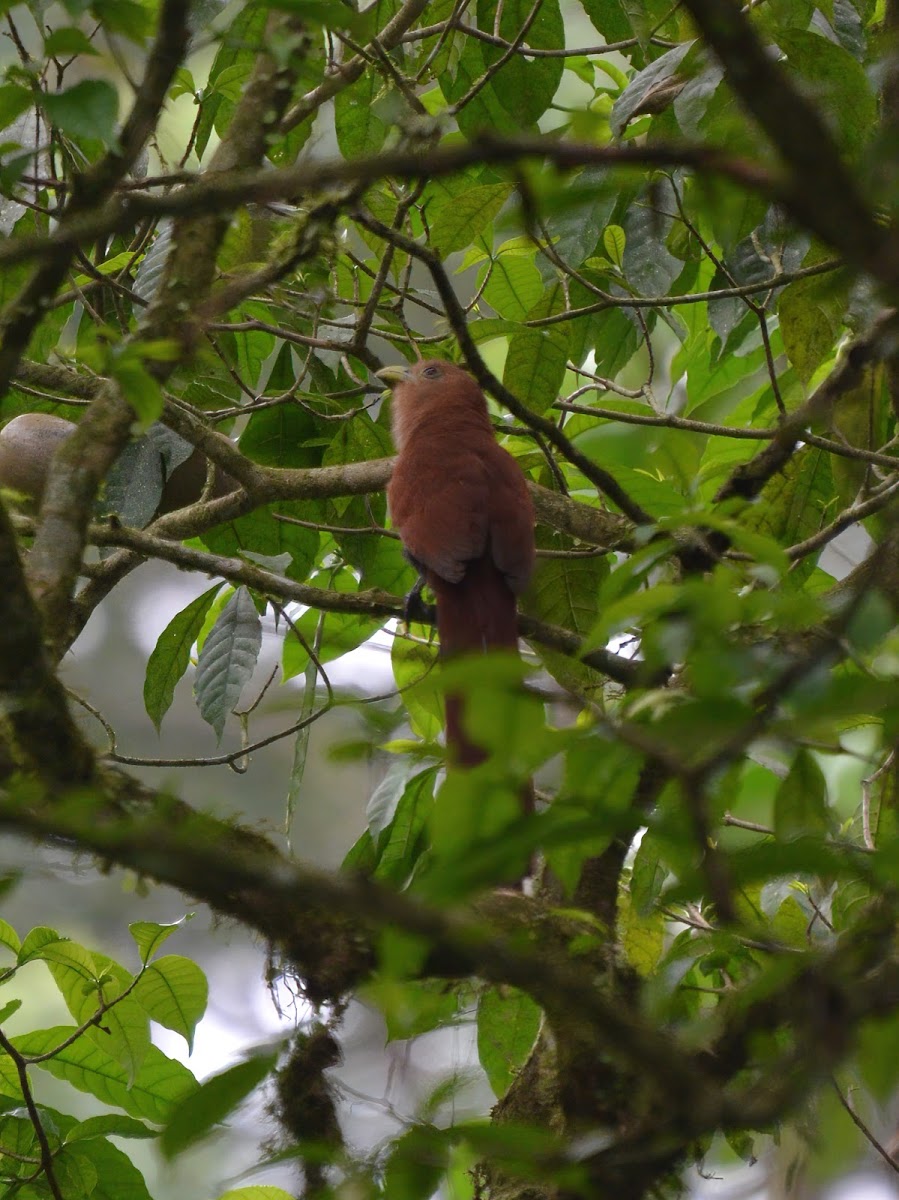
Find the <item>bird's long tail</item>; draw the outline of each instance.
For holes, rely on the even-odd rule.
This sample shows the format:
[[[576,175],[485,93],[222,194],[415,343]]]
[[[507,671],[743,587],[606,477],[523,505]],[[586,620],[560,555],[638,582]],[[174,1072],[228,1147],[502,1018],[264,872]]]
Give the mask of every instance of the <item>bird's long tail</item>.
[[[504,577],[488,555],[470,563],[465,575],[460,583],[450,583],[436,576],[429,581],[437,600],[437,624],[442,658],[447,658],[505,648],[518,653],[516,598]],[[467,732],[463,720],[464,701],[462,696],[450,692],[445,699],[447,749],[452,763],[467,767],[476,766],[486,759],[487,753]],[[533,788],[528,784],[522,791],[522,807],[526,811],[533,811]]]

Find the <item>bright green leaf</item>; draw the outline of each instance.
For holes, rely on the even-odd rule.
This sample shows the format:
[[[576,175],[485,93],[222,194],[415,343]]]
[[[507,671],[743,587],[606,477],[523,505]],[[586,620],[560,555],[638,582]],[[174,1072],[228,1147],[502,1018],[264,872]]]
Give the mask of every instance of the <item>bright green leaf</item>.
[[[541,1010],[528,995],[515,988],[490,988],[483,992],[478,1005],[478,1048],[480,1060],[496,1096],[502,1098],[532,1050],[540,1027]]]
[[[115,133],[118,114],[118,93],[112,85],[102,80],[83,80],[63,92],[44,94],[41,102],[51,123],[64,133],[77,138],[97,139],[107,145],[112,143]]]
[[[221,587],[217,584],[194,600],[171,620],[161,634],[148,661],[143,691],[145,708],[158,731],[162,721],[172,702],[175,687],[189,666],[191,649],[196,641],[210,608]]]
[[[162,1134],[160,1146],[165,1156],[170,1159],[209,1134],[214,1127],[226,1119],[248,1095],[256,1089],[271,1072],[277,1059],[275,1053],[265,1053],[245,1060],[207,1079],[175,1108]]]

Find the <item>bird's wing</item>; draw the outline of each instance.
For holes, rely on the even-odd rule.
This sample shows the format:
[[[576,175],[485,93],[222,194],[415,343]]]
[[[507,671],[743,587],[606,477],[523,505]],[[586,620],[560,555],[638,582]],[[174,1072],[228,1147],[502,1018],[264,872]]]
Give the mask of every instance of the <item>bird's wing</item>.
[[[489,538],[492,558],[506,579],[513,592],[519,593],[527,586],[534,568],[535,556],[534,530],[535,516],[532,501],[521,469],[513,457],[499,445],[494,444],[488,463],[489,493]]]
[[[438,464],[431,458],[430,462],[410,454],[399,461],[389,488],[389,501],[392,520],[402,537],[405,548],[415,562],[451,583],[458,583],[464,576],[468,562],[483,555],[487,545],[489,488],[486,467],[478,456],[453,455],[449,449]]]

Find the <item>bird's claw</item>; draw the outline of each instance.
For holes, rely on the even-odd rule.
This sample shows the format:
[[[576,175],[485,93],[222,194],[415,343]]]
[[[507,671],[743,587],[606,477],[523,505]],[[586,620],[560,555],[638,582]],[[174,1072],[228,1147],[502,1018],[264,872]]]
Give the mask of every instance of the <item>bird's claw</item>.
[[[422,597],[422,593],[425,582],[424,577],[420,577],[406,596],[404,606],[404,621],[407,626],[413,623],[428,624],[434,624],[436,619],[436,610],[434,606],[426,602]]]

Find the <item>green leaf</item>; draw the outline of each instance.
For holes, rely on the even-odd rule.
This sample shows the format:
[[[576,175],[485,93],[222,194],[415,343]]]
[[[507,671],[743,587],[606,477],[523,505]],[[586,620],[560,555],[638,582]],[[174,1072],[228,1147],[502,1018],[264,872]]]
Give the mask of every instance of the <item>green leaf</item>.
[[[158,1136],[158,1131],[149,1127],[141,1121],[124,1115],[109,1113],[88,1118],[75,1124],[66,1135],[65,1141],[69,1143],[102,1137],[111,1136],[126,1138],[151,1139]]]
[[[451,1024],[457,1016],[460,1005],[460,997],[443,980],[406,980],[389,977],[385,974],[365,987],[364,1000],[376,1004],[382,1012],[385,1022],[388,1042],[411,1039]]]
[[[519,127],[532,126],[548,110],[562,78],[563,62],[560,58],[544,57],[529,60],[514,54],[503,65],[488,85],[507,113]],[[497,0],[479,0],[477,7],[478,26],[484,30],[497,30],[509,43],[516,38],[530,15],[533,5],[526,0],[503,0],[501,7]],[[565,30],[558,0],[544,0],[527,32],[526,43],[533,48],[559,50],[565,45]],[[485,68],[495,67],[505,52],[502,48],[483,42],[481,51]]]
[[[50,927],[39,926],[32,929],[26,936],[19,949],[18,958],[19,966],[40,956],[43,948],[52,943],[56,943],[61,940],[58,932]]]
[[[22,1007],[22,1001],[17,999],[11,999],[0,1008],[0,1027],[4,1023],[16,1012]]]
[[[511,133],[520,128],[520,124],[505,107],[492,87],[486,86],[476,90],[473,98],[468,99],[457,115],[460,130],[467,136],[475,136],[486,127],[495,134]],[[448,104],[456,104],[471,93],[485,74],[486,68],[483,46],[473,38],[466,37],[463,42],[462,53],[453,63],[454,69],[443,72],[438,77],[441,90]]]
[[[619,896],[618,923],[619,942],[627,960],[640,976],[649,976],[654,972],[662,956],[665,944],[666,918],[660,909],[652,909],[645,916],[639,912],[630,892],[626,891]]]
[[[16,932],[10,924],[4,920],[0,918],[0,945],[5,946],[17,957],[21,949],[21,942]]]
[[[608,225],[603,232],[602,239],[603,246],[611,262],[621,270],[623,266],[624,256],[627,242],[625,232],[619,225]]]
[[[136,944],[140,954],[142,964],[148,963],[162,945],[173,933],[183,928],[185,923],[192,918],[194,914],[188,913],[180,920],[172,923],[162,924],[151,922],[134,922],[129,925],[129,930]]]
[[[4,1114],[0,1119],[0,1144],[3,1154],[5,1167],[10,1163],[13,1155],[28,1157],[33,1156],[36,1143],[36,1135],[34,1126],[30,1120],[13,1114]]]
[[[254,672],[262,640],[262,632],[259,614],[247,589],[241,585],[234,593],[204,642],[199,655],[195,683],[195,693],[200,714],[213,728],[220,740],[227,716],[237,704],[242,690]]]
[[[660,185],[657,191],[642,197],[630,206],[624,220],[626,239],[623,255],[623,270],[630,285],[638,294],[651,296],[665,294],[683,269],[683,263],[671,254],[667,246],[667,238],[672,225],[672,218],[664,214],[677,210],[671,189]]]
[[[840,45],[825,36],[798,28],[777,30],[777,45],[788,57],[789,64],[801,74],[805,87],[811,89],[837,127],[841,147],[853,158],[859,158],[869,137],[877,115],[877,101],[864,67]]]
[[[632,359],[640,343],[640,331],[625,309],[614,308],[597,314],[588,327],[592,335],[585,343],[585,351],[592,348],[595,358],[595,368],[598,373],[613,379]],[[579,360],[583,362],[584,356],[579,354]]]
[[[279,560],[281,555],[288,554],[291,560],[285,572],[293,580],[304,581],[314,565],[320,542],[319,535],[315,530],[301,528],[273,518],[273,512],[306,520],[310,519],[310,503],[283,501],[270,506],[263,506],[229,523],[217,526],[201,535],[203,542],[214,553],[230,556],[239,556],[250,553],[263,556],[271,562]]]
[[[204,92],[196,131],[195,146],[197,157],[202,159],[214,128],[219,109],[225,97],[224,91],[219,89],[219,83],[225,73],[236,67],[238,78],[244,80],[248,77],[260,46],[268,17],[268,9],[265,4],[248,3],[236,12],[222,35],[221,43],[212,65]]]
[[[118,93],[112,85],[102,80],[84,80],[62,92],[43,95],[41,101],[50,123],[64,133],[77,138],[98,139],[106,145],[111,145],[115,136],[118,113]]]
[[[785,545],[791,545],[815,534],[830,520],[833,500],[833,480],[830,454],[815,447],[805,446],[795,452],[781,472],[765,486],[758,501],[742,520],[746,533],[751,535],[756,529]],[[815,556],[809,556],[805,562],[798,563],[783,579],[787,586],[799,586],[813,568]]]
[[[625,13],[625,8],[619,0],[582,0],[582,5],[588,17],[594,26],[604,37],[607,43],[622,41],[633,36],[633,28]]]
[[[172,703],[175,687],[186,671],[190,660],[190,653],[221,585],[217,584],[192,602],[172,619],[160,635],[147,663],[143,694],[145,709],[159,732],[162,720]]]
[[[61,1194],[72,1200],[90,1196],[95,1190],[98,1180],[98,1174],[95,1166],[89,1157],[79,1152],[75,1152],[65,1146],[53,1158],[53,1169]]]
[[[445,196],[441,199],[431,201],[427,210],[430,227],[432,247],[442,259],[454,252],[465,249],[482,233],[503,207],[512,191],[512,184],[475,185],[461,195]]]
[[[797,754],[788,775],[779,788],[775,799],[774,820],[775,830],[779,839],[787,839],[827,832],[832,822],[827,802],[826,783],[821,769],[810,752],[801,749]]]
[[[321,447],[315,443],[320,437],[319,425],[309,413],[298,406],[280,404],[253,414],[240,438],[240,451],[254,461],[266,466],[293,468],[313,467],[321,464],[322,454]]]
[[[532,258],[516,254],[501,254],[492,264],[490,276],[483,293],[484,300],[492,307],[499,317],[514,321],[523,321],[540,298],[543,290],[540,274]]]
[[[399,800],[393,819],[378,839],[378,861],[375,873],[376,878],[398,887],[403,885],[411,873],[419,856],[426,846],[425,831],[428,816],[432,807],[437,767],[431,767],[413,777],[407,784]]]
[[[341,871],[346,872],[355,872],[362,875],[370,875],[374,870],[377,860],[375,844],[370,832],[366,829],[346,854],[341,864]]]
[[[539,558],[535,575],[523,598],[522,607],[528,615],[550,624],[557,625],[583,635],[588,633],[599,617],[598,603],[600,586],[610,572],[606,557],[563,558]],[[602,686],[596,673],[567,656],[540,646],[540,657],[546,667],[563,686],[578,689]],[[570,549],[570,540],[560,535],[550,535],[547,548],[564,552]]]
[[[845,297],[828,276],[813,276],[793,282],[783,290],[778,303],[778,313],[785,351],[803,383],[807,385],[817,368],[834,353],[836,338],[842,327]]]
[[[134,264],[134,252],[122,252],[102,261],[93,263],[93,270],[104,277],[117,274]],[[78,286],[85,286],[91,282],[92,276],[85,274],[79,274],[74,278]]]
[[[360,79],[339,91],[335,99],[335,128],[339,149],[345,158],[350,159],[376,153],[382,148],[388,127],[377,113],[375,102],[382,87],[378,72],[366,71]]]
[[[282,654],[283,677],[287,680],[305,671],[309,658],[306,646],[314,644],[321,621],[321,639],[318,651],[319,662],[326,663],[356,648],[384,624],[383,619],[348,613],[326,612],[322,623],[322,614],[311,608],[294,625],[303,637],[303,643],[292,633],[285,638]],[[352,571],[344,569],[328,580],[331,589],[341,592],[358,593],[358,583]]]
[[[497,1098],[503,1097],[532,1050],[540,1028],[541,1010],[527,994],[514,988],[488,988],[482,995],[478,1003],[477,1034],[479,1059]]]
[[[879,1103],[887,1103],[895,1092],[896,1085],[899,1080],[899,1016],[891,1014],[887,1017],[866,1021],[861,1027],[857,1054],[862,1079]]]
[[[137,0],[91,0],[91,9],[108,33],[120,33],[138,45],[143,45],[153,32],[154,16],[151,8]]]
[[[83,31],[73,26],[64,26],[51,31],[44,37],[44,54],[48,57],[65,57],[82,54],[91,55],[97,55],[98,51]]]
[[[208,986],[205,974],[195,962],[182,956],[166,956],[152,963],[136,983],[134,997],[152,1019],[183,1036],[192,1052],[195,1029],[205,1012],[208,998]]]
[[[436,1192],[446,1164],[449,1144],[446,1133],[429,1125],[419,1124],[411,1127],[394,1142],[392,1152],[385,1168],[384,1183],[384,1194],[394,1200],[429,1200]]]
[[[651,912],[662,890],[668,871],[662,860],[662,851],[658,839],[651,831],[647,831],[643,837],[634,859],[631,876],[630,887],[631,902],[636,913],[641,916],[646,916]]]
[[[79,1154],[90,1161],[97,1171],[98,1183],[91,1195],[91,1200],[139,1200],[151,1200],[143,1176],[124,1152],[101,1136],[78,1141]],[[130,1136],[120,1134],[116,1136]]]
[[[184,95],[189,95],[193,97],[197,95],[197,86],[193,74],[189,70],[184,67],[180,67],[175,71],[174,82],[169,90],[169,98],[173,100],[177,99]]]
[[[80,1090],[92,1094],[105,1104],[122,1108],[130,1115],[161,1123],[166,1121],[178,1102],[196,1089],[197,1085],[190,1071],[151,1045],[141,1068],[131,1083],[126,1069],[88,1037],[82,1036],[64,1048],[55,1050],[76,1031],[74,1027],[60,1026],[23,1035],[12,1040],[21,1054],[31,1057],[57,1052],[39,1063],[40,1068]],[[16,1073],[11,1060],[4,1056],[0,1061],[0,1077],[5,1081]]]
[[[233,1189],[221,1194],[218,1200],[293,1200],[295,1198],[278,1187],[268,1185],[256,1185],[248,1187]]]
[[[437,651],[435,646],[419,641],[395,636],[391,649],[391,662],[397,686],[402,692],[413,733],[426,740],[435,741],[443,727],[444,715],[443,694],[439,684],[439,674],[436,670]]]
[[[93,955],[73,941],[60,941],[44,947],[39,956],[46,962],[72,1016],[80,1024],[85,1024],[99,1011],[101,1004],[107,1004],[121,996],[132,983],[132,976],[118,964],[102,955]],[[132,996],[126,996],[103,1014],[102,1028],[92,1027],[85,1035],[98,1043],[124,1066],[132,1080],[140,1067],[150,1046],[149,1023]]]
[[[207,1079],[175,1108],[161,1137],[160,1146],[166,1158],[172,1159],[188,1147],[208,1135],[214,1126],[225,1120],[250,1093],[254,1091],[273,1070],[277,1059],[277,1053],[267,1053],[257,1055]]]
[[[114,355],[110,362],[110,372],[119,384],[123,396],[134,410],[139,420],[139,428],[145,432],[162,414],[165,400],[161,386],[136,355]]]
[[[0,85],[0,130],[8,128],[14,121],[34,103],[34,99],[30,90],[18,85],[9,83]]]
[[[510,339],[502,383],[530,408],[539,414],[546,412],[555,401],[565,376],[570,332],[569,325],[564,323],[535,328],[523,328]],[[561,286],[556,282],[550,286],[528,315],[528,320],[539,320],[564,310],[564,297]]]

